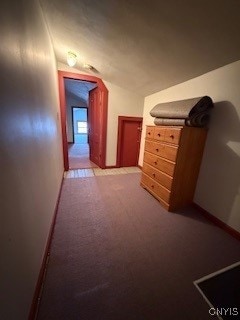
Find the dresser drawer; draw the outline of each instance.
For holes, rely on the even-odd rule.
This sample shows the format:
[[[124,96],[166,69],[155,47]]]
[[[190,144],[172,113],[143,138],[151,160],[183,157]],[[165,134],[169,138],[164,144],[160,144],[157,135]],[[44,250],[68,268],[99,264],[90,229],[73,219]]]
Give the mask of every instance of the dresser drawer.
[[[178,145],[179,143],[181,132],[181,128],[166,128],[165,131],[164,141],[170,143],[172,143]]]
[[[145,144],[141,183],[142,187],[149,191],[161,204],[167,211],[175,211],[187,205],[191,204],[193,198],[205,142],[206,141],[207,131],[205,128],[201,128],[184,126],[153,126],[149,125],[147,129]]]
[[[153,139],[154,137],[154,127],[147,126],[146,129],[146,140],[148,138],[149,139]]]
[[[178,148],[175,146],[173,146],[162,143],[150,141],[145,140],[145,150],[149,152],[154,154],[172,161],[174,161],[176,160]]]
[[[157,182],[166,188],[170,190],[172,185],[172,177],[152,167],[146,163],[144,161],[142,171],[145,173]]]
[[[165,188],[159,184],[155,181],[153,180],[148,176],[143,173],[142,174],[142,182],[150,191],[154,193],[158,196],[163,200],[168,203],[170,198],[170,191]]]
[[[155,127],[154,130],[154,137],[152,137],[156,140],[160,141],[164,141],[165,133],[165,128],[161,127]]]
[[[174,163],[159,157],[150,153],[146,152],[144,154],[144,161],[154,167],[161,171],[166,173],[171,176],[173,176],[174,170]]]

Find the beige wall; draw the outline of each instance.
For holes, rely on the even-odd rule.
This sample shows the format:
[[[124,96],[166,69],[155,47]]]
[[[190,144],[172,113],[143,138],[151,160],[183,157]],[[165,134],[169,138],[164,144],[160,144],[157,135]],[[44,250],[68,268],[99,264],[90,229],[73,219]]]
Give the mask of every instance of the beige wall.
[[[116,165],[117,147],[118,116],[131,116],[142,117],[143,109],[144,98],[132,92],[115,85],[107,81],[103,80],[103,81],[109,92],[108,105],[108,114],[107,137],[106,165],[109,166]],[[81,72],[75,68],[71,68],[64,64],[58,62],[58,69],[62,71],[66,71],[83,74],[87,73]]]
[[[144,98],[122,88],[114,85],[111,83],[104,81],[105,84],[109,91],[108,119],[107,134],[107,165],[116,165],[117,147],[118,118],[118,116],[129,116],[142,117],[143,109]]]
[[[212,113],[212,120],[211,122],[199,177],[194,200],[199,205],[235,229],[240,231],[240,125],[240,92],[239,88],[240,70],[240,60],[196,78],[146,97],[144,107],[144,123],[143,138],[145,135],[145,126],[148,124],[153,124],[153,119],[148,112],[158,103],[190,98],[205,95],[209,95],[215,103],[215,107]],[[142,140],[139,164],[142,166],[144,142],[142,138]]]
[[[0,195],[0,251],[1,255],[0,272],[0,319],[7,320],[26,320],[28,315],[52,219],[63,172],[62,152],[59,116],[56,65],[51,43],[38,1],[29,0],[17,2],[2,0],[0,15],[1,44],[0,55],[1,63],[0,128],[0,162],[1,172]]]

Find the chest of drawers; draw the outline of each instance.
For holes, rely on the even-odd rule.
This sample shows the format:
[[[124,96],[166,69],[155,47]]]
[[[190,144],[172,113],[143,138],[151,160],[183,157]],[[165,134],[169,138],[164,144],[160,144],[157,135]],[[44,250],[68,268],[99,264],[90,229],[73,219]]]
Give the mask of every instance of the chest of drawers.
[[[175,211],[191,203],[193,198],[196,185],[207,134],[207,129],[203,128],[180,126],[169,127],[163,126],[147,126],[146,130],[146,134],[143,166],[142,171],[141,185],[151,193],[169,211]]]

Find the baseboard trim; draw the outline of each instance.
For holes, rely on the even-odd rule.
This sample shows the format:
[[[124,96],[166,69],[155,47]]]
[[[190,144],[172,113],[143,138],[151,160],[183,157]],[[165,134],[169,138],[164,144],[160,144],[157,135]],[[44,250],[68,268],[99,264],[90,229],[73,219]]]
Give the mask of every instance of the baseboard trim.
[[[40,300],[40,296],[44,279],[46,270],[46,267],[48,262],[50,250],[52,239],[53,232],[56,220],[57,214],[63,183],[64,177],[62,177],[62,180],[60,186],[56,203],[54,213],[51,224],[49,234],[48,236],[43,258],[36,285],[34,293],[30,310],[28,318],[28,320],[35,320],[36,318]]]
[[[193,203],[193,206],[200,211],[203,216],[210,221],[220,228],[222,229],[233,237],[240,241],[240,233],[222,221],[221,220],[214,216],[210,213],[197,204],[195,203]]]
[[[106,166],[106,169],[111,169],[118,168],[122,168],[120,166],[114,165],[112,166]],[[142,170],[142,166],[138,165],[136,166]]]

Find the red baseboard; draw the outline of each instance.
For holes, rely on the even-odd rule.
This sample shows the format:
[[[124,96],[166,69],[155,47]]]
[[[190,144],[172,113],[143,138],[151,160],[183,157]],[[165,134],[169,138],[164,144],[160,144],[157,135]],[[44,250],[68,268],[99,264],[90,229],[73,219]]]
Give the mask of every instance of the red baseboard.
[[[105,169],[108,169],[119,168],[118,166],[114,165],[112,166],[106,166]]]
[[[121,168],[122,167],[115,165],[112,166],[106,166],[106,169]],[[142,166],[138,165],[136,166],[142,170]]]
[[[28,318],[28,320],[33,320],[36,318],[37,312],[39,305],[39,299],[45,274],[46,266],[48,261],[50,249],[52,238],[54,227],[55,225],[58,208],[63,184],[63,176],[61,182],[57,199],[50,229],[47,241],[41,266],[38,277],[31,306]]]
[[[199,204],[193,203],[193,206],[199,210],[205,218],[206,218],[229,234],[235,238],[240,241],[240,233],[216,217],[214,216],[210,213],[198,205]]]

